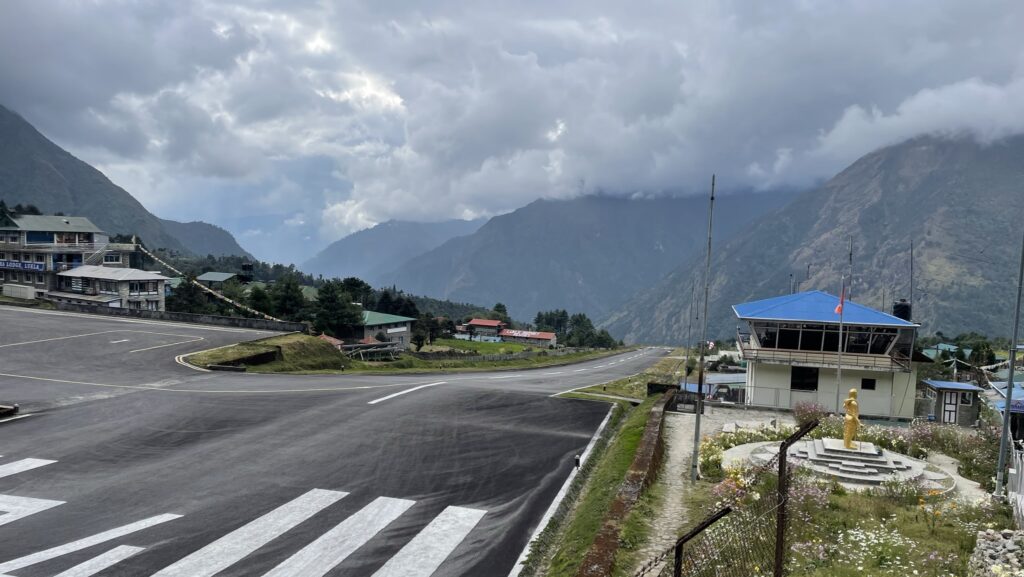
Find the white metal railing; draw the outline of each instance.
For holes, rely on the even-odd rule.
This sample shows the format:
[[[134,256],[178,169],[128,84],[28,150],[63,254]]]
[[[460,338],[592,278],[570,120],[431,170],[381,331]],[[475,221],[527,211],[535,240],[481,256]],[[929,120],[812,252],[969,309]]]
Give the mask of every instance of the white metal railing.
[[[737,332],[737,343],[745,360],[754,360],[773,364],[804,365],[837,368],[840,364],[840,358],[837,352],[825,351],[808,351],[785,349],[775,349],[761,348],[753,345],[749,334]],[[870,370],[909,372],[909,363],[901,363],[898,359],[885,355],[878,355],[844,352],[841,358],[843,367],[859,368]]]

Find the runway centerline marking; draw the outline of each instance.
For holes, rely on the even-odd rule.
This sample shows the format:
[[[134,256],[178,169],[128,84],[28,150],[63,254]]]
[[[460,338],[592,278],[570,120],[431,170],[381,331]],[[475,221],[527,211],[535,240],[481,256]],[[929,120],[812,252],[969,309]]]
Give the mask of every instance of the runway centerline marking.
[[[226,569],[327,507],[346,497],[349,493],[317,489],[313,489],[299,497],[269,512],[158,572],[152,577],[210,577]]]
[[[131,340],[129,339],[120,339],[122,340],[118,340],[110,341],[110,344],[117,344],[121,343],[128,342]]]
[[[123,332],[118,330],[107,330],[98,332],[64,336],[16,343],[12,343],[0,345],[0,348],[4,348],[18,346],[63,340],[93,336],[118,332]]]
[[[129,353],[133,353],[147,351],[167,347],[180,345],[205,340],[203,337],[200,337],[189,340],[183,341],[160,345],[139,349],[129,351]]]
[[[439,381],[441,382],[430,383],[421,385],[389,395],[368,402],[368,404],[372,405],[412,392],[425,388],[439,385],[446,384],[446,381]]]

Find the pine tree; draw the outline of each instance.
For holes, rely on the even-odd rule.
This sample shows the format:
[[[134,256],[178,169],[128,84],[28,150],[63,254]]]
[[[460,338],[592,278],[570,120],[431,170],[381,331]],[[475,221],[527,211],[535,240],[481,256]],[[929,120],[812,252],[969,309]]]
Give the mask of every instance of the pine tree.
[[[295,275],[286,274],[271,287],[270,293],[277,316],[290,320],[301,320],[306,303],[301,288]]]
[[[275,313],[272,300],[268,292],[258,285],[252,288],[248,297],[248,306],[266,315],[275,316]]]
[[[342,282],[335,278],[324,283],[319,289],[318,297],[315,309],[316,313],[314,327],[319,331],[335,337],[347,337],[352,335],[356,327],[362,325],[362,316],[358,307],[353,304],[349,295],[344,289]]]

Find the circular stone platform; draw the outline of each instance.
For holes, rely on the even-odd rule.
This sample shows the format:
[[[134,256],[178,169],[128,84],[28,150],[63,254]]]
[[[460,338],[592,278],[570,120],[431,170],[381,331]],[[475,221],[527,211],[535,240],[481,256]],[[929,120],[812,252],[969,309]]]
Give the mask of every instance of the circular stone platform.
[[[918,480],[922,487],[945,492],[954,489],[955,483],[951,476],[922,461],[878,447],[869,442],[854,442],[855,449],[845,449],[842,440],[828,438],[797,441],[789,450],[789,457],[820,476],[832,478],[850,488],[861,489],[878,485],[887,480]],[[747,460],[755,465],[767,464],[779,451],[779,442],[766,442],[738,446],[728,450],[723,456],[723,466],[733,466]]]

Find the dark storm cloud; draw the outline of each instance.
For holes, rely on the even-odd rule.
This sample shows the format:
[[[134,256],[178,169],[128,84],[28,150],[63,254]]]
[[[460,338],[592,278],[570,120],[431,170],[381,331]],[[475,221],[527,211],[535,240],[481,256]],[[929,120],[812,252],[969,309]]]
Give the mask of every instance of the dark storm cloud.
[[[618,194],[687,194],[703,188],[712,170],[734,187],[802,186],[829,176],[871,149],[924,132],[971,133],[984,140],[1024,130],[1024,43],[1019,32],[1024,5],[1008,0],[966,3],[949,1],[861,2],[596,1],[485,3],[448,0],[297,4],[289,2],[39,2],[12,0],[0,5],[0,98],[166,216],[259,223],[246,231],[254,239],[274,222],[314,244],[390,218],[433,219],[486,215],[514,209],[537,197],[564,197],[595,191]],[[211,195],[231,197],[227,216]]]

